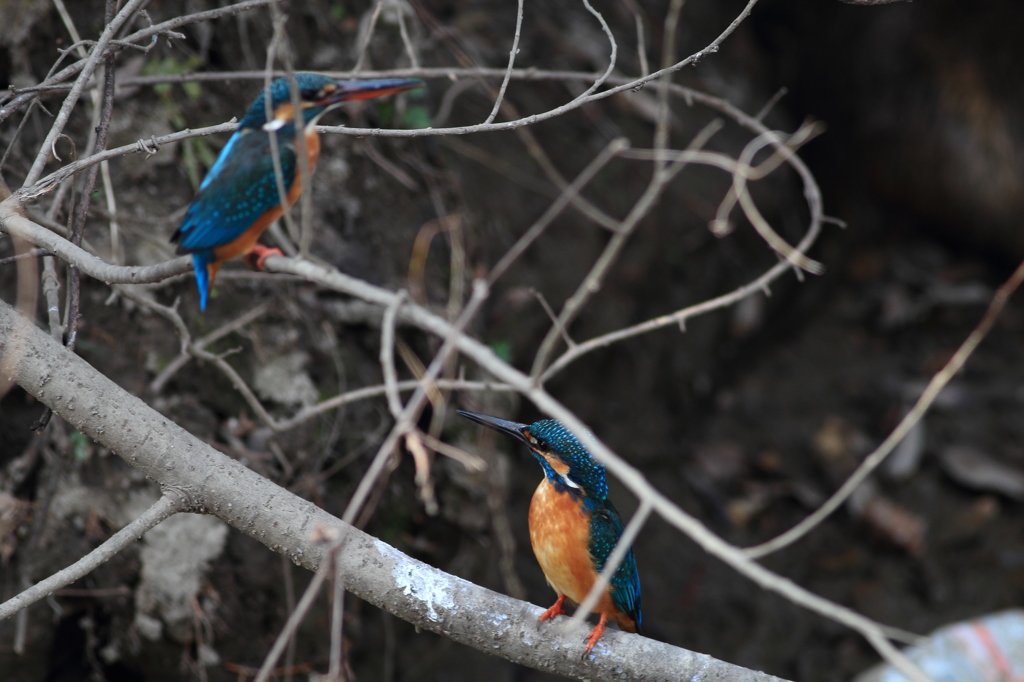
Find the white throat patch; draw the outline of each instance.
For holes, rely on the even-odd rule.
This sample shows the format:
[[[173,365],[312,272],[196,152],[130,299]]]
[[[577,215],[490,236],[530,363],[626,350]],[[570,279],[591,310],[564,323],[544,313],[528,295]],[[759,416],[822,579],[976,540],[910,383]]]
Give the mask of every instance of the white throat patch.
[[[565,484],[570,487],[576,489],[581,489],[579,485],[570,479],[567,473],[559,473],[559,475]]]

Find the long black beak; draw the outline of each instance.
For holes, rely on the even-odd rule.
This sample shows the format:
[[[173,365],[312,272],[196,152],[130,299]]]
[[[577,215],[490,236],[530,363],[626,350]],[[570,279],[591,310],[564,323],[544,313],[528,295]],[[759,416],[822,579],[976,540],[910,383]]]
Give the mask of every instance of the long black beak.
[[[335,81],[338,87],[329,97],[325,104],[332,105],[343,102],[374,98],[417,88],[424,87],[425,83],[419,79],[374,79],[366,80]]]
[[[456,410],[458,414],[478,423],[503,433],[507,434],[528,445],[529,441],[526,435],[528,429],[528,425],[507,420],[483,414],[460,410]]]

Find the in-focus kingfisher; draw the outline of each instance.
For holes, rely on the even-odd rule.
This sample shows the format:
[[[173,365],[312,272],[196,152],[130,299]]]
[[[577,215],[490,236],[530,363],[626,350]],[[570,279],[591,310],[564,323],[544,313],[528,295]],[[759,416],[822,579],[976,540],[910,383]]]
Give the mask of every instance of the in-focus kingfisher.
[[[203,311],[220,264],[233,257],[253,253],[259,267],[267,255],[281,253],[257,243],[258,238],[283,212],[271,152],[270,131],[276,131],[277,141],[287,205],[292,205],[302,193],[301,170],[296,158],[296,123],[300,118],[310,172],[315,167],[320,151],[320,140],[314,126],[322,115],[348,101],[373,98],[424,86],[419,79],[385,79],[354,81],[341,81],[316,73],[296,73],[295,77],[301,106],[301,117],[295,112],[288,78],[277,78],[270,87],[272,118],[268,120],[264,90],[257,96],[201,184],[179,227],[170,239],[178,243],[177,254],[191,253]]]
[[[539,617],[543,621],[563,613],[562,606],[567,599],[577,605],[584,600],[624,531],[623,521],[608,496],[605,470],[563,425],[553,420],[543,420],[527,425],[482,414],[459,410],[459,414],[488,427],[510,435],[526,444],[543,469],[545,476],[533,495],[529,512],[529,528],[532,547],[548,583],[558,594],[555,604]],[[603,633],[608,620],[614,620],[624,631],[640,633],[642,629],[640,581],[631,547],[593,610],[601,615],[599,622],[587,639],[585,654],[590,652]]]

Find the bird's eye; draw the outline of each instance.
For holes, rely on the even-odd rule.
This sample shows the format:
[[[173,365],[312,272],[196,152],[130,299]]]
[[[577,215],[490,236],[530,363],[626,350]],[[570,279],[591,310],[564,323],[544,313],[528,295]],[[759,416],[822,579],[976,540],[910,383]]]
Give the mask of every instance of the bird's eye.
[[[541,450],[548,450],[548,443],[545,439],[541,438],[534,438],[534,446]]]

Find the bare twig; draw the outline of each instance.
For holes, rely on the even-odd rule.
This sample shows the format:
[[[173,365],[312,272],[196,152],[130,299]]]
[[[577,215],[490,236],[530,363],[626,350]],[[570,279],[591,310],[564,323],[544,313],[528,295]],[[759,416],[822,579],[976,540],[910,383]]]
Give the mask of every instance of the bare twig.
[[[47,523],[51,506],[66,463],[70,456],[65,422],[58,419],[54,429],[45,435],[37,433],[36,437],[41,439],[41,450],[50,456],[44,458],[45,466],[37,495],[37,506],[28,536],[22,547],[24,559],[19,568],[19,577],[20,587],[24,591],[30,588],[37,555],[36,549],[41,539]],[[17,612],[13,650],[19,654],[23,653],[27,629],[27,611],[23,609]],[[57,443],[57,447],[50,448],[51,435]]]
[[[94,129],[95,135],[93,151],[105,149],[113,108],[115,73],[113,55],[107,54],[104,66],[104,87],[97,111],[97,124]],[[68,297],[66,330],[68,350],[74,351],[76,346],[80,307],[80,278],[77,266],[71,263],[68,272]],[[79,203],[73,219],[70,240],[75,246],[81,246],[92,194],[96,182],[98,166],[91,166],[86,174],[79,197]],[[117,3],[113,0],[106,0],[105,22],[108,26],[113,22]]]
[[[82,272],[107,283],[119,283],[134,284],[160,282],[170,277],[187,273],[192,270],[191,258],[185,256],[151,266],[123,266],[111,265],[57,234],[18,214],[15,209],[18,204],[11,199],[0,203],[0,229],[8,233],[19,237],[49,251],[66,262],[73,262]]]
[[[549,330],[536,354],[531,374],[538,381],[546,367],[549,358],[562,334],[562,330],[567,330],[588,300],[598,291],[604,278],[636,228],[654,206],[669,183],[688,164],[680,161],[670,166],[656,169],[645,191],[635,203],[583,281],[571,297],[566,301],[558,318],[558,323]],[[699,149],[722,125],[713,120],[695,137],[690,146],[691,150]]]
[[[971,355],[991,329],[1009,298],[1024,280],[1024,264],[1022,262],[1011,276],[996,292],[979,323],[941,370],[934,375],[912,408],[883,442],[863,460],[857,469],[824,504],[790,530],[767,542],[745,549],[744,553],[750,558],[757,559],[779,550],[793,543],[810,532],[847,500],[857,488],[885,459],[917,424],[929,409],[943,389],[962,368]]]
[[[564,209],[607,163],[629,146],[629,142],[624,138],[617,138],[607,145],[560,195],[544,213],[505,254],[491,270],[488,281],[493,284],[511,265],[543,232]]]
[[[267,5],[270,0],[248,0],[236,4],[177,17],[167,21],[140,30],[128,36],[122,41],[109,41],[109,45],[115,42],[134,43],[170,33],[173,29],[192,24],[238,14],[249,9]],[[0,123],[23,105],[34,100],[40,91],[65,90],[76,87],[64,85],[64,81],[80,73],[88,65],[89,60],[83,59],[49,76],[43,82],[35,87],[9,90],[15,97],[0,108]]]
[[[250,324],[271,310],[269,302],[259,305],[194,342],[194,347],[202,350],[212,343]],[[183,348],[180,354],[165,367],[153,380],[149,385],[149,390],[155,394],[160,393],[168,381],[186,364],[192,359],[192,355],[187,348]]]
[[[774,144],[778,136],[771,132],[763,133],[745,147],[738,160],[740,172],[733,173],[733,185],[723,200],[716,217],[711,226],[712,231],[721,236],[730,230],[727,217],[734,205],[738,201],[748,219],[762,238],[781,256],[802,269],[813,274],[821,274],[825,270],[822,264],[807,257],[791,246],[773,230],[760,213],[746,188],[747,179],[762,176],[784,161],[786,156],[794,154],[796,149],[820,132],[820,127],[812,124],[800,128],[783,147],[777,147],[775,154],[755,170],[750,166],[753,156],[763,147]]]
[[[134,12],[149,0],[129,0],[126,4],[107,25],[85,63],[73,87],[67,96],[24,181],[25,186],[34,184],[41,174],[53,143],[62,132],[86,84],[101,60],[105,57],[107,45],[121,27]]]
[[[516,21],[516,25],[512,47],[509,54],[509,60],[505,75],[500,86],[497,98],[491,111],[485,121],[486,125],[492,123],[497,115],[501,107],[507,87],[511,79],[512,74],[516,57],[519,51],[519,45],[523,15],[524,0],[518,0]]]
[[[445,324],[446,329],[445,340],[427,370],[426,375],[396,420],[394,425],[346,506],[342,520],[349,525],[359,512],[401,437],[414,427],[416,417],[422,408],[426,398],[425,382],[433,382],[447,361],[450,354],[461,346],[462,332],[487,297],[488,289],[483,281],[478,280],[474,286],[473,295],[457,321],[451,325]],[[324,571],[318,571],[295,611],[290,616],[267,656],[255,682],[265,682],[281,654],[287,641],[291,638],[312,602],[323,581]],[[347,532],[332,543],[331,552],[337,562],[341,549],[350,536]],[[398,296],[389,296],[389,304]],[[278,257],[270,257],[275,260],[283,260]]]
[[[338,408],[344,405],[375,397],[386,395],[387,387],[383,384],[353,390],[326,400],[314,406],[302,410],[293,417],[276,423],[277,430],[285,431],[296,427],[315,416]],[[491,392],[510,392],[514,389],[507,385],[499,382],[452,380],[437,379],[435,383],[437,387],[447,390],[461,390]],[[413,391],[421,385],[418,380],[398,381],[395,387],[401,391]]]
[[[357,59],[352,71],[354,75],[361,71],[365,61],[369,43],[372,38],[378,20],[384,5],[384,0],[378,0],[370,17],[365,27],[361,26],[357,54]]]
[[[404,3],[396,3],[396,12],[401,38],[412,68],[419,68],[419,62],[416,51],[409,34],[406,22],[406,10],[408,5]]]
[[[187,505],[186,497],[170,490],[145,512],[77,562],[39,582],[15,596],[0,605],[0,621],[5,620],[35,602],[45,598],[57,590],[78,580],[88,574],[120,552],[129,547],[142,537],[146,532],[170,516],[185,509]]]
[[[684,325],[689,319],[716,309],[732,305],[757,291],[762,291],[791,268],[788,260],[777,264],[749,283],[729,293],[682,309],[674,313],[662,316],[579,343],[565,352],[542,374],[542,381],[546,381],[566,366],[580,357],[595,350],[629,338],[671,325]],[[806,252],[819,236],[823,219],[821,194],[813,175],[797,155],[787,156],[786,161],[797,171],[804,183],[804,193],[810,212],[810,224],[804,236],[794,249],[799,252]],[[757,129],[759,122],[749,117],[737,117],[740,121]],[[710,102],[721,107],[722,113],[735,114],[723,102]],[[712,156],[702,157],[707,162],[715,162]]]
[[[85,158],[68,164],[47,176],[42,178],[32,186],[24,186],[13,195],[22,204],[37,199],[51,191],[65,180],[78,172],[103,161],[130,153],[154,154],[161,145],[192,138],[234,131],[237,125],[233,122],[192,130],[188,129],[163,136],[138,141],[131,144],[93,154]]]
[[[386,393],[388,407],[393,417],[397,419],[403,411],[397,384],[397,375],[394,362],[394,339],[396,318],[399,310],[406,298],[405,292],[400,292],[385,311],[382,327],[380,358]]]

